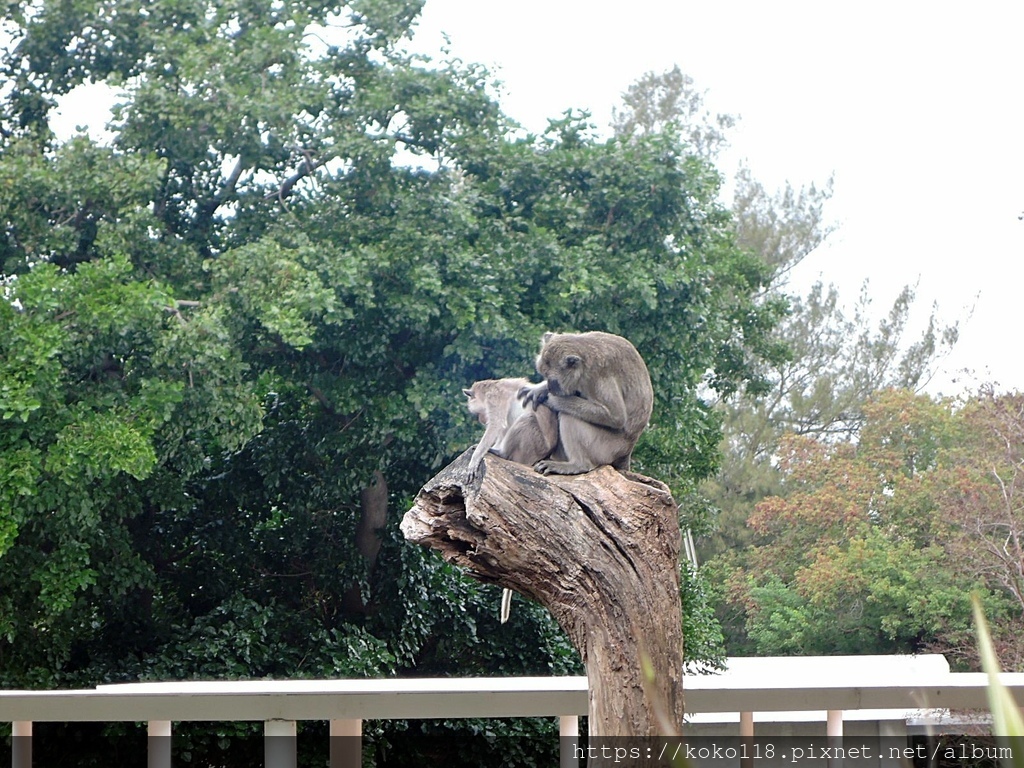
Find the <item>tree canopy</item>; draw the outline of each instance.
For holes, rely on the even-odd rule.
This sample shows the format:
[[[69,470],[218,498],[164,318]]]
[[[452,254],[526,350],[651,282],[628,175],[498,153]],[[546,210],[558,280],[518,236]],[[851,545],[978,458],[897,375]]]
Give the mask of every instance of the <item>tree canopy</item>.
[[[792,435],[783,440],[779,464],[787,494],[767,498],[758,503],[748,522],[756,537],[753,546],[718,559],[712,567],[725,586],[729,631],[739,641],[734,649],[763,654],[903,652],[939,651],[961,667],[977,667],[969,602],[972,591],[982,596],[998,630],[997,639],[1005,667],[1016,668],[1024,657],[1020,640],[1024,626],[1020,543],[1024,529],[1024,509],[1020,497],[1020,431],[1024,423],[1021,395],[984,391],[962,403],[916,395],[907,390],[886,390],[874,395],[865,409],[866,421],[856,441]]]
[[[857,435],[864,422],[865,403],[877,392],[892,387],[918,388],[928,382],[936,360],[957,342],[957,325],[942,326],[934,309],[918,338],[908,339],[915,299],[914,288],[906,285],[885,314],[876,320],[868,282],[849,310],[837,287],[817,282],[798,294],[791,281],[794,269],[829,238],[834,228],[825,211],[832,194],[832,181],[796,187],[789,183],[775,193],[767,189],[744,164],[731,177],[733,220],[739,246],[758,257],[772,270],[761,301],[787,304],[790,309],[769,335],[776,353],[764,357],[742,390],[715,403],[723,422],[722,464],[718,473],[700,487],[707,500],[704,513],[693,516],[705,556],[750,543],[743,524],[759,500],[784,493],[782,478],[774,462],[786,433],[832,436],[835,440]],[[715,160],[728,144],[728,132],[737,122],[736,116],[712,113],[693,80],[677,67],[662,73],[646,73],[624,93],[622,109],[614,113],[613,128],[623,138],[639,138],[674,130],[697,155]]]
[[[703,385],[722,393],[738,391],[778,349],[769,336],[785,305],[760,296],[772,270],[738,243],[730,214],[718,202],[720,174],[672,131],[600,140],[582,115],[566,114],[541,135],[515,136],[479,66],[411,57],[401,48],[422,3],[406,0],[354,0],[346,6],[311,2],[173,0],[169,3],[75,1],[13,7],[14,39],[1,64],[6,83],[0,113],[0,677],[4,685],[49,687],[154,678],[424,674],[539,673],[577,669],[564,638],[543,611],[517,606],[510,627],[498,629],[496,596],[398,539],[397,515],[422,483],[476,436],[459,391],[478,378],[527,374],[542,331],[599,329],[627,336],[645,356],[656,391],[655,417],[634,455],[637,468],[669,483],[681,499],[718,466],[719,418],[697,394]],[[58,142],[47,123],[57,97],[91,82],[122,89],[107,143],[82,135]],[[695,623],[688,652],[698,659],[721,653],[700,586],[683,581]]]
[[[824,215],[832,184],[767,191],[744,166],[734,176],[732,211],[740,245],[759,256],[773,271],[764,297],[788,297],[791,309],[771,334],[783,355],[768,357],[746,388],[716,405],[723,421],[722,467],[699,488],[707,499],[691,498],[705,557],[700,580],[714,595],[730,654],[817,654],[940,651],[961,667],[976,666],[968,597],[973,589],[984,597],[1006,667],[1020,668],[1021,596],[1020,396],[985,390],[958,400],[934,400],[921,394],[939,357],[957,341],[957,325],[941,326],[934,310],[919,336],[909,337],[915,290],[906,286],[885,315],[875,320],[868,283],[848,310],[836,286],[818,283],[798,295],[792,285],[793,268],[825,241],[832,229]],[[635,140],[675,129],[700,156],[714,159],[727,143],[732,116],[711,114],[693,81],[676,68],[661,74],[648,73],[629,88],[613,125],[619,135]],[[707,506],[717,510],[717,528],[708,523]]]

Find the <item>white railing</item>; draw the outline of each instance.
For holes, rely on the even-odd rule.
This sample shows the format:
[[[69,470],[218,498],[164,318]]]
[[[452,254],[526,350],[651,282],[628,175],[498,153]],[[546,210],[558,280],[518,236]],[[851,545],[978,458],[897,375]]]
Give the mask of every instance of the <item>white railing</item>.
[[[267,736],[296,736],[296,721],[330,721],[331,736],[360,737],[363,719],[433,719],[528,717],[559,717],[561,735],[576,736],[578,716],[587,714],[588,690],[586,677],[525,677],[364,680],[310,680],[110,684],[89,690],[53,691],[0,691],[0,720],[14,723],[13,768],[29,768],[31,760],[32,722],[149,722],[149,736],[171,737],[173,721],[263,721]],[[753,736],[754,713],[817,712],[828,724],[828,736],[842,736],[843,720],[862,710],[898,711],[885,719],[904,719],[907,712],[924,709],[986,709],[986,675],[950,672],[942,656],[868,657],[730,659],[728,672],[717,675],[687,675],[684,681],[687,714],[706,720],[712,713],[739,713],[738,736]],[[332,739],[331,768],[359,767],[360,739]],[[150,739],[149,768],[170,767],[170,738]],[[282,740],[291,747],[267,752],[267,768],[287,768],[295,766],[295,739]],[[1002,679],[1019,701],[1024,703],[1024,674],[1003,674]]]

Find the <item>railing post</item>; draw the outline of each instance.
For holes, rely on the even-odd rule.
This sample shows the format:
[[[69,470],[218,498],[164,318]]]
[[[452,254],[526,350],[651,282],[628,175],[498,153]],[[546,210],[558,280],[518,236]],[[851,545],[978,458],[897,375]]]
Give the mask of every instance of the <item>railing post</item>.
[[[753,768],[754,753],[753,748],[754,727],[753,712],[741,712],[739,729],[741,742],[746,748],[741,759],[741,768]]]
[[[754,727],[753,712],[740,712],[740,734],[741,738],[752,738],[754,735]]]
[[[275,720],[265,721],[265,748],[265,768],[297,768],[297,729],[295,721]]]
[[[579,733],[579,717],[575,716],[560,716],[559,721],[560,737],[578,737]]]
[[[830,738],[842,738],[843,734],[843,710],[829,710],[827,713],[827,730],[826,735]]]
[[[171,768],[172,764],[171,757],[171,748],[172,726],[171,721],[148,721],[148,768]]]
[[[826,734],[828,743],[830,747],[840,747],[842,744],[843,730],[843,710],[827,710]],[[842,768],[842,757],[832,757],[827,760],[827,768]]]
[[[560,759],[559,768],[577,768],[579,762],[574,747],[578,743],[579,729],[579,716],[559,716],[559,731]]]
[[[362,719],[346,719],[344,720],[331,720],[329,726],[329,762],[330,768],[362,768]]]
[[[31,721],[14,721],[12,725],[12,768],[32,768],[32,749],[33,725]]]

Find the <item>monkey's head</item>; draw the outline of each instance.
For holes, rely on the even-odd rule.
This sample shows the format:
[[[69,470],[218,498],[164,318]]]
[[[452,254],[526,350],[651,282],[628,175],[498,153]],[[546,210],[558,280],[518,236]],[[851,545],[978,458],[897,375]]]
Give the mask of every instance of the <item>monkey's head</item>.
[[[541,350],[536,361],[537,372],[547,381],[549,393],[559,396],[582,395],[581,385],[586,375],[587,366],[584,350],[580,349],[577,335],[546,333],[543,338]]]
[[[471,388],[462,390],[467,399],[467,406],[471,414],[477,417],[481,424],[487,424],[487,405],[485,395],[485,387],[481,386],[485,382],[476,382]]]

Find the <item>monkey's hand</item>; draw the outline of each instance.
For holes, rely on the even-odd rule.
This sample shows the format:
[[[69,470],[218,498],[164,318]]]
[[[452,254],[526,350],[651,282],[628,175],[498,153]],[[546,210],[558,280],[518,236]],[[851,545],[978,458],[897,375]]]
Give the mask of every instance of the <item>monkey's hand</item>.
[[[521,400],[524,407],[530,407],[535,409],[546,402],[549,397],[548,383],[545,380],[540,383],[522,387],[518,393],[518,398]]]
[[[470,484],[474,483],[483,476],[484,471],[483,456],[487,452],[486,448],[481,448],[482,444],[478,444],[467,466],[466,473],[466,482]]]

